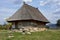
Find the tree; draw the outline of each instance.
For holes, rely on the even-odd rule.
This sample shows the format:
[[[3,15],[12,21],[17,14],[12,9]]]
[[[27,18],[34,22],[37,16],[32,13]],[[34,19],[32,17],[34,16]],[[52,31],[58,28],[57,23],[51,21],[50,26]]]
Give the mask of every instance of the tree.
[[[13,23],[6,23],[8,24],[4,23],[3,28],[4,29],[9,30],[11,28],[12,24]]]
[[[6,26],[7,29],[10,29],[12,25],[12,23],[8,23]]]
[[[60,26],[60,18],[57,22],[57,26]]]

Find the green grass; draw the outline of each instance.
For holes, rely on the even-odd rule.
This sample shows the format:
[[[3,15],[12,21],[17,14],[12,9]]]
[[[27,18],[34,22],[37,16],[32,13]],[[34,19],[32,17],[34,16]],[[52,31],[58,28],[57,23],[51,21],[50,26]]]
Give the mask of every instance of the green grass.
[[[1,31],[0,34],[0,40],[60,40],[60,31],[48,31],[36,32],[31,33],[33,34],[27,35],[29,34],[22,35],[21,33],[15,32],[12,33],[14,37],[12,38],[8,38],[9,33],[7,32],[9,31]]]

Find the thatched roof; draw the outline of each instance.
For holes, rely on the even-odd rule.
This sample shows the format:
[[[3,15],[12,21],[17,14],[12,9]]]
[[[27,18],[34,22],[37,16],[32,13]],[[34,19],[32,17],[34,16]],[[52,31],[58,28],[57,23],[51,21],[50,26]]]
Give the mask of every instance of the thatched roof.
[[[29,19],[40,21],[45,22],[49,22],[42,14],[38,9],[39,8],[36,8],[24,3],[22,7],[13,15],[11,17],[6,20],[9,21],[14,21],[18,20],[16,21],[21,20],[31,20]]]

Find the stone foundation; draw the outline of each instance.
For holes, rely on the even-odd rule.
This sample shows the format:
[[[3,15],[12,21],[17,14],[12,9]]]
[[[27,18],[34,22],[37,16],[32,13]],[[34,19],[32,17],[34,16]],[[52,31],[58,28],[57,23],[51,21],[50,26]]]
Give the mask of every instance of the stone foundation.
[[[29,32],[33,32],[42,31],[46,31],[48,29],[46,28],[42,28],[36,27],[32,27],[28,26],[30,27],[24,27],[18,30],[13,30],[16,32],[24,32],[22,31]]]
[[[39,31],[43,31],[48,30],[46,28],[42,28],[36,27],[25,27],[24,30],[27,31],[34,32]]]

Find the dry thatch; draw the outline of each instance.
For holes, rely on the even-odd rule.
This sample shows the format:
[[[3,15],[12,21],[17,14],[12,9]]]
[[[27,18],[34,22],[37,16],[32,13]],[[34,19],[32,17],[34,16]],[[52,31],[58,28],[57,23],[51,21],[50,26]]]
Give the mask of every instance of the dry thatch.
[[[30,19],[35,20],[45,22],[49,22],[42,14],[38,9],[39,8],[35,8],[29,5],[25,4],[22,4],[24,5],[20,8],[22,9],[20,9],[13,15],[9,18],[8,17],[7,21],[12,21],[25,20],[32,20]]]

